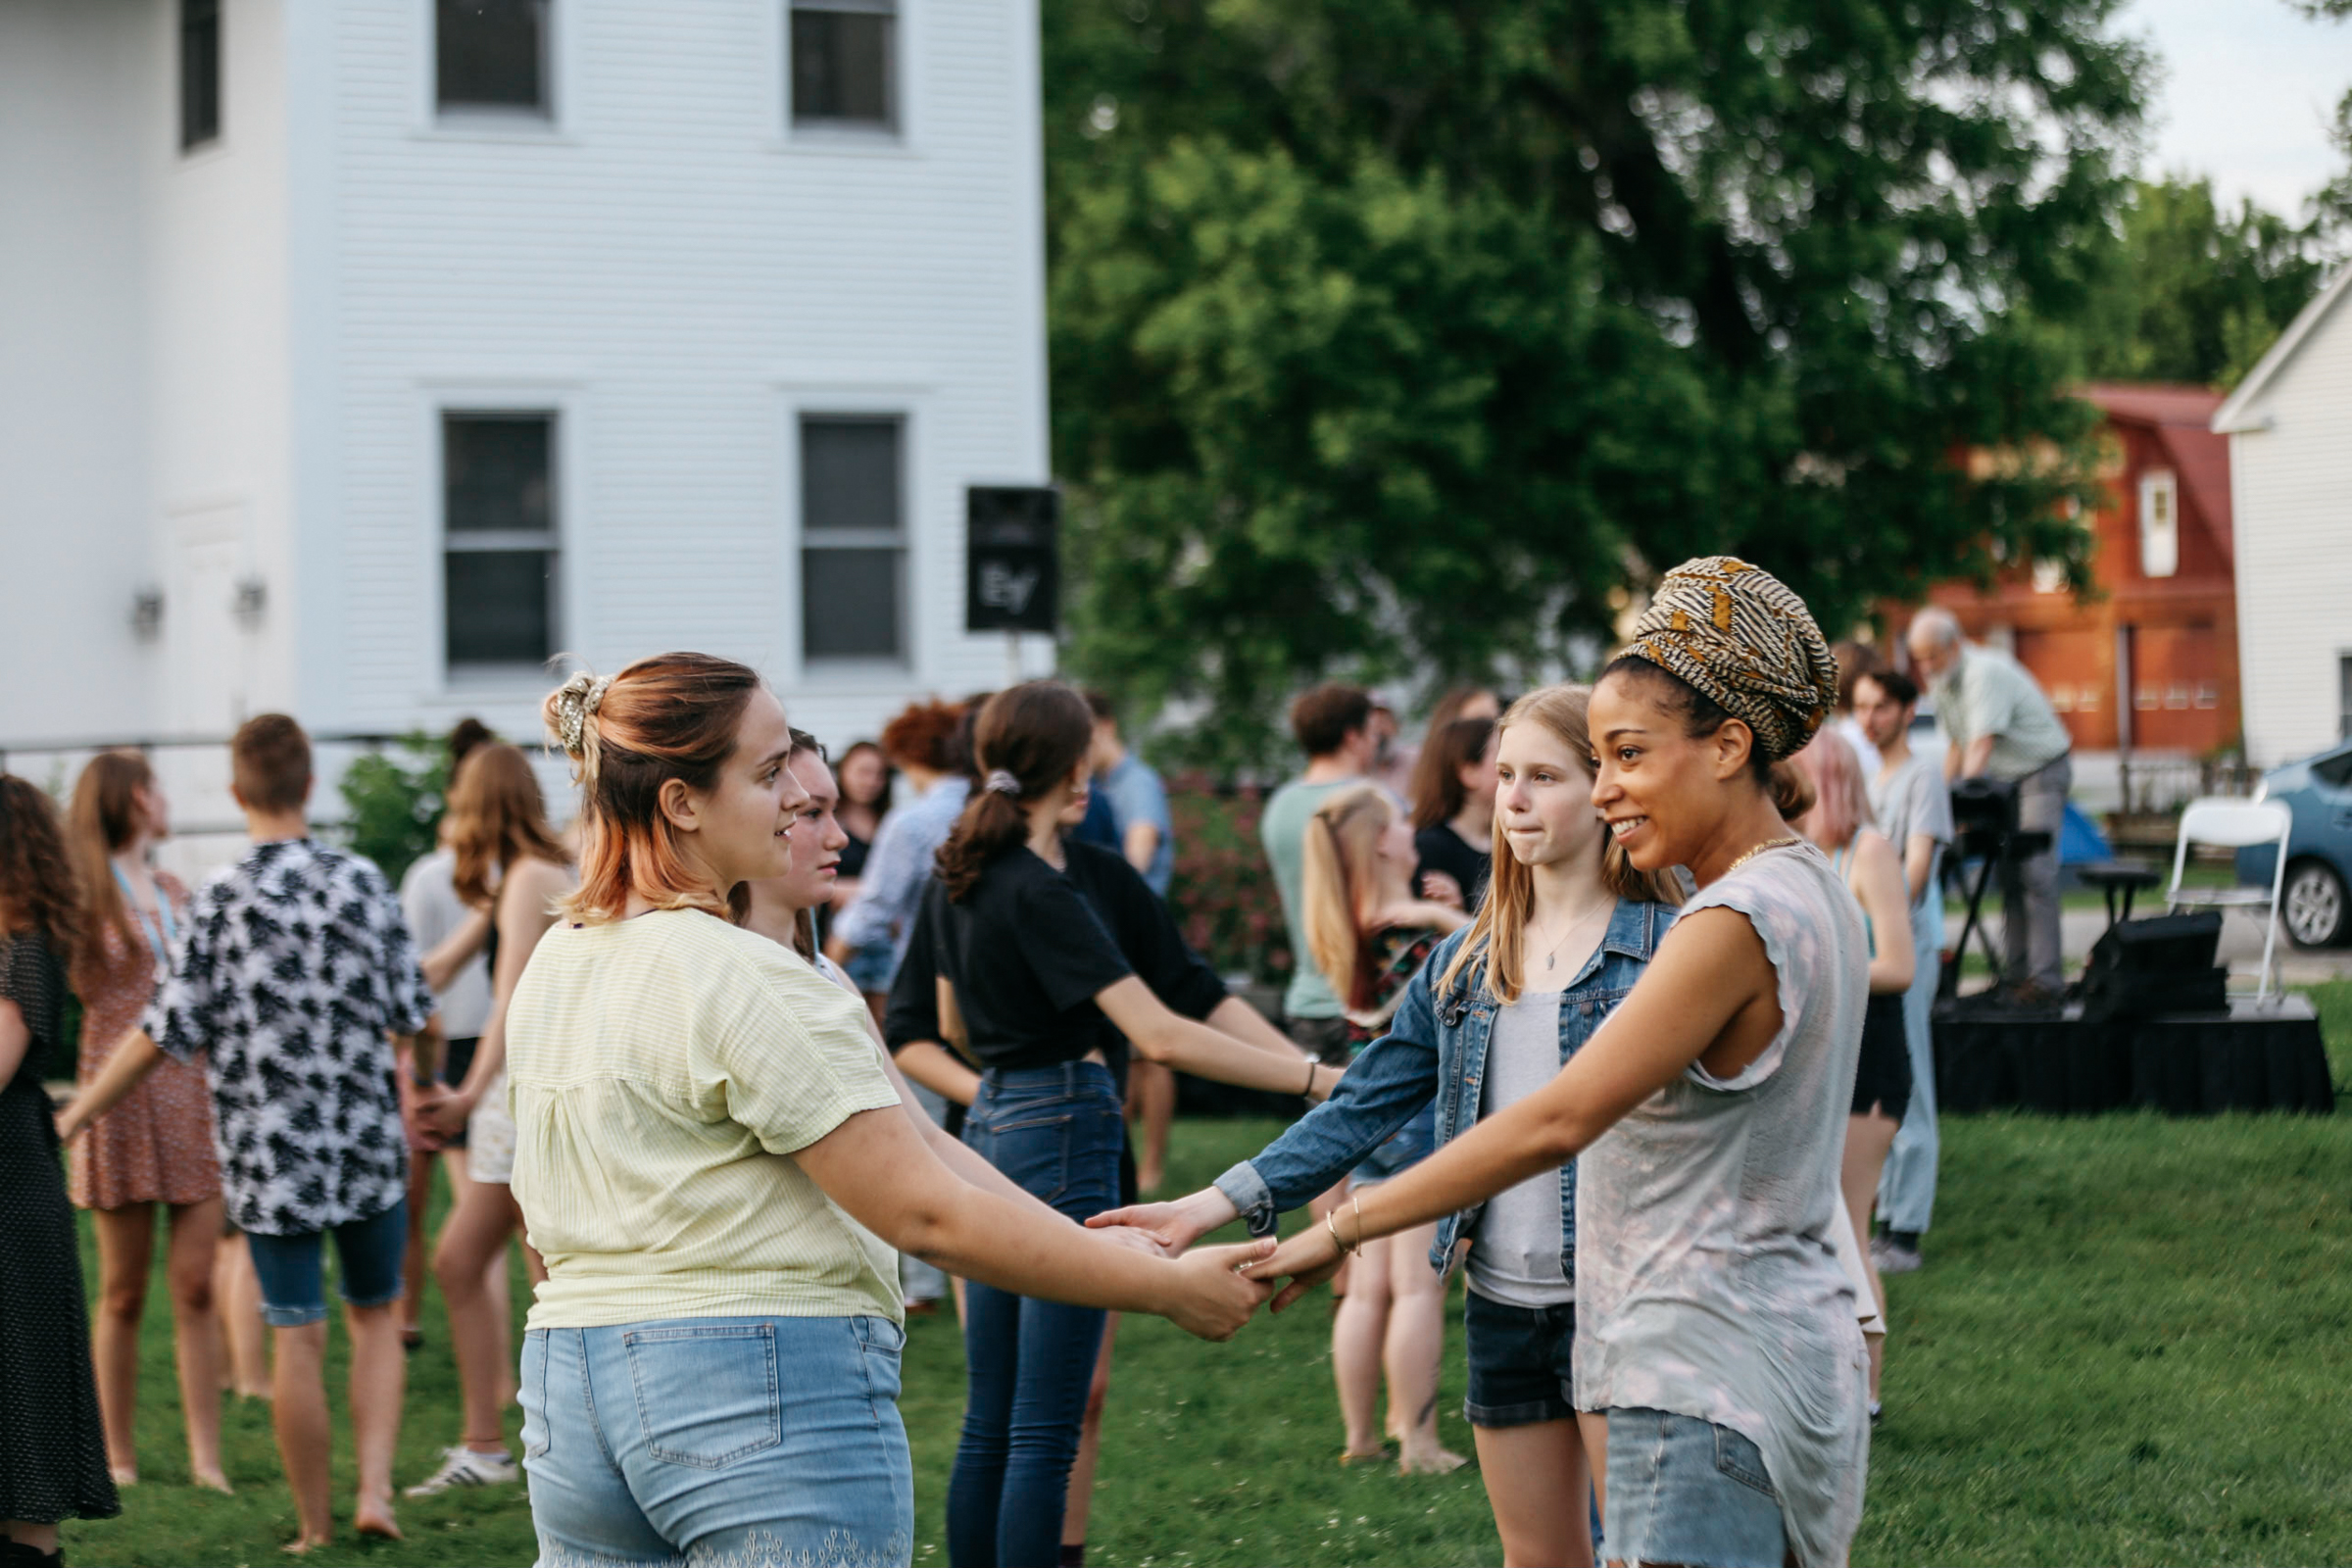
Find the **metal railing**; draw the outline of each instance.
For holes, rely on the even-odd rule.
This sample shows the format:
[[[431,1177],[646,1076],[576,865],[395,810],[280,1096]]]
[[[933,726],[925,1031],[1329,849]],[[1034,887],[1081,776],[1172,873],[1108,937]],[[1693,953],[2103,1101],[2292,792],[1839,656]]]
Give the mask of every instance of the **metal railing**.
[[[2122,815],[2149,815],[2175,814],[2191,800],[2208,796],[2248,796],[2260,773],[2238,757],[2198,759],[2171,758],[2135,759],[2128,755],[2118,761]]]
[[[0,742],[0,772],[15,772],[62,797],[88,760],[106,751],[134,750],[160,761],[165,755],[213,753],[224,761],[233,738],[225,734],[185,734]],[[341,826],[341,815],[318,815],[321,807],[333,809],[340,802],[332,786],[353,760],[392,749],[406,738],[403,734],[372,732],[310,733],[317,785],[311,800],[311,821],[321,828]],[[241,819],[225,817],[218,821],[200,818],[175,823],[175,835],[185,838],[241,834],[246,830]],[[220,786],[224,802],[226,774],[223,769]],[[167,789],[181,781],[166,776]],[[200,792],[209,796],[213,791],[199,784]]]

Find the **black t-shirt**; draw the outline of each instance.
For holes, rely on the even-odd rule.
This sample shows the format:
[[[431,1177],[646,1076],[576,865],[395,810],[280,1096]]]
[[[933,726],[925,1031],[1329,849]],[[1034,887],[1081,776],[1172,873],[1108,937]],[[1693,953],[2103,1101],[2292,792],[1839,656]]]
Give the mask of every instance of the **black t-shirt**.
[[[1491,869],[1491,856],[1472,847],[1446,822],[1417,831],[1414,842],[1419,862],[1414,877],[1414,896],[1422,895],[1421,878],[1434,870],[1452,876],[1462,890],[1467,910],[1475,913],[1482,905]]]
[[[934,979],[945,972],[954,982],[976,1055],[985,1067],[1048,1065],[1082,1058],[1091,1050],[1102,1050],[1123,1086],[1128,1049],[1126,1041],[1094,1004],[1091,998],[1125,973],[1135,973],[1170,1010],[1195,1019],[1204,1018],[1228,996],[1222,980],[1183,940],[1165,906],[1121,855],[1073,840],[1064,844],[1067,872],[1057,872],[1025,849],[1009,852],[993,864],[963,904],[953,904],[936,878],[927,885],[890,994],[884,1024],[885,1041],[894,1052],[916,1040],[941,1040]],[[1097,933],[1107,937],[1120,966],[1083,992],[1084,1003],[1053,1011],[1042,1041],[1032,1038],[1033,1054],[1010,1055],[986,1050],[971,982],[982,974],[970,965],[970,934],[984,900],[1011,892],[1017,883],[1036,891],[1050,882],[1076,893]],[[1046,907],[1068,914],[1061,899],[1049,893]],[[1099,950],[1088,961],[1102,964]],[[1002,933],[1004,947],[1015,940]]]

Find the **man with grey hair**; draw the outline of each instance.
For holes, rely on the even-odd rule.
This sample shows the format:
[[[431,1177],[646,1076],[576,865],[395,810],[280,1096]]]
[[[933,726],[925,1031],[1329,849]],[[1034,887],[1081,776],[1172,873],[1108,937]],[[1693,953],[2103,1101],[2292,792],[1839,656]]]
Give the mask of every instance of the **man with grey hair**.
[[[2055,1002],[2063,986],[2057,849],[2071,778],[2071,737],[2032,675],[2008,655],[1966,642],[1956,617],[1940,607],[1929,607],[1912,618],[1906,640],[1915,667],[1935,699],[1936,717],[1952,743],[1945,760],[1946,779],[1985,777],[2015,784],[2019,829],[2049,834],[2049,846],[2032,856],[2012,858],[2002,867],[2006,991],[2016,1001]]]

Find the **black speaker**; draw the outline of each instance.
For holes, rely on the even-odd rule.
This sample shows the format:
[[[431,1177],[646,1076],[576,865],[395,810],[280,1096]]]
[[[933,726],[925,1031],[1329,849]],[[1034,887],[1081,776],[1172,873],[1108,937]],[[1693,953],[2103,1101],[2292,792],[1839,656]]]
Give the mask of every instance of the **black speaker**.
[[[2220,910],[2208,910],[2121,922],[2111,927],[2094,946],[2081,984],[2085,1022],[2146,1017],[2164,1013],[2227,1011],[2227,970],[2215,962],[2222,922]]]

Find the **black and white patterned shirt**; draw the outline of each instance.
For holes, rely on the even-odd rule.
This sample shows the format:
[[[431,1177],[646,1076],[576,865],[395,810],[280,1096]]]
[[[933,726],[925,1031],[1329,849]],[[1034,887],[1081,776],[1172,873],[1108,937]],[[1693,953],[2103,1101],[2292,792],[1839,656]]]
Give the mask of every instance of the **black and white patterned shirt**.
[[[228,1218],[242,1230],[271,1236],[314,1232],[384,1212],[406,1195],[407,1157],[387,1031],[406,1035],[422,1029],[433,1007],[414,943],[391,888],[373,863],[304,839],[258,844],[239,861],[209,878],[193,899],[181,947],[141,1026],[163,1051],[183,1062],[206,1052]]]

